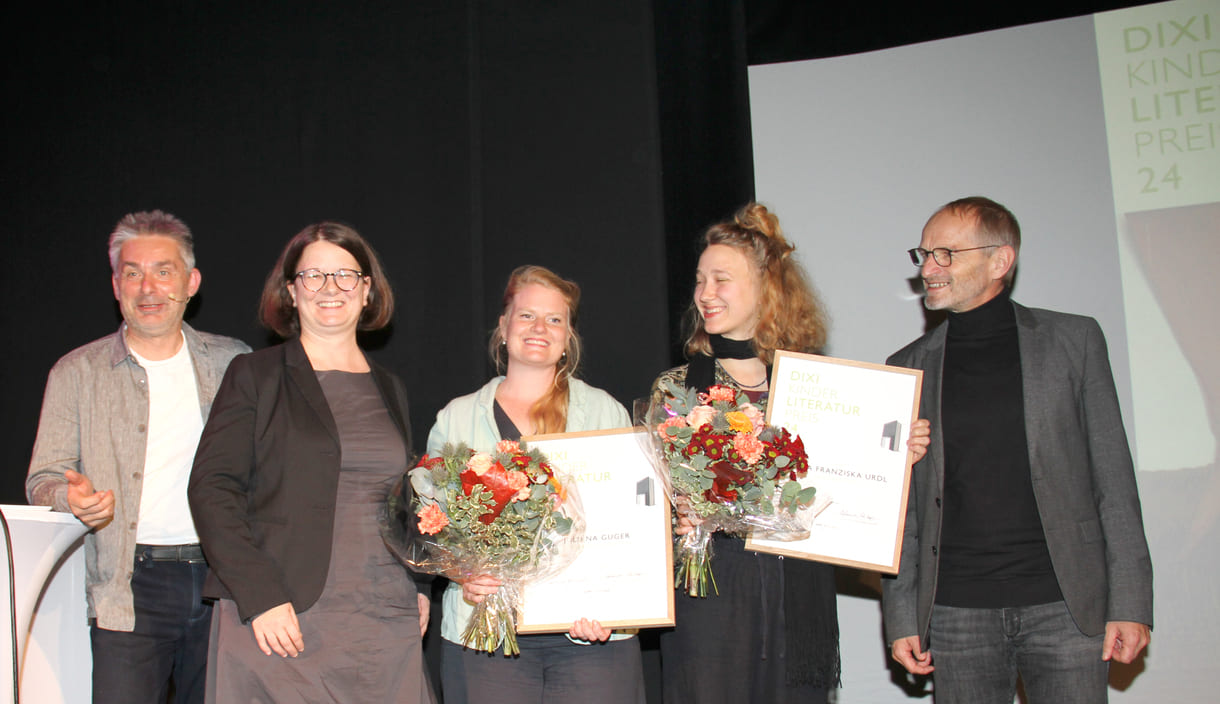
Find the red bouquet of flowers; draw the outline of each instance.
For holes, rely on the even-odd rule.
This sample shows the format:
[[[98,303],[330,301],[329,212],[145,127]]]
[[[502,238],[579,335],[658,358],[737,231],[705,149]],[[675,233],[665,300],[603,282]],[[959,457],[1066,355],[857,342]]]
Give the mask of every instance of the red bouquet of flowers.
[[[798,482],[808,471],[808,458],[802,441],[783,428],[766,425],[763,412],[742,393],[725,386],[711,386],[705,394],[664,381],[662,388],[668,399],[652,407],[648,417],[664,480],[678,509],[694,524],[693,530],[680,538],[677,548],[677,579],[691,596],[705,596],[716,587],[710,566],[710,540],[712,532],[751,533],[756,537],[774,540],[797,540],[808,537],[810,516],[800,509],[811,507],[817,491]]]
[[[550,575],[569,564],[579,549],[584,523],[578,499],[569,485],[560,479],[540,452],[513,441],[501,441],[492,453],[476,452],[465,445],[446,445],[438,457],[424,456],[405,478],[412,490],[409,498],[402,485],[390,493],[387,503],[390,530],[386,539],[395,553],[416,571],[442,575],[461,582],[474,575],[491,574],[503,582],[501,589],[478,604],[463,634],[463,645],[490,652],[503,645],[506,656],[517,653],[515,617],[521,587],[526,581]]]

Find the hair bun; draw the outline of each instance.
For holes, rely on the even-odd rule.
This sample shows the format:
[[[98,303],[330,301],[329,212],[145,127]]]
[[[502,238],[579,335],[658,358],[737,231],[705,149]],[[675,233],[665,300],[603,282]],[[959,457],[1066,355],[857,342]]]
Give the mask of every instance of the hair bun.
[[[767,207],[757,202],[750,202],[735,214],[735,221],[738,226],[752,231],[763,237],[766,242],[764,246],[769,256],[781,260],[787,260],[796,247],[786,240],[777,215],[769,211]]]
[[[769,238],[783,239],[782,230],[777,216],[769,211],[766,206],[756,202],[750,202],[735,215],[735,221],[742,227],[754,230]]]

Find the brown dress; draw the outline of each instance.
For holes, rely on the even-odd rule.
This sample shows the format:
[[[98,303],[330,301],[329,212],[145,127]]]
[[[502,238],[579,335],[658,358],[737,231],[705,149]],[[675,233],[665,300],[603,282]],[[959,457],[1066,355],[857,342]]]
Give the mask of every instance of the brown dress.
[[[240,622],[235,603],[225,599],[217,603],[213,620],[207,701],[220,704],[346,702],[412,704],[433,702],[423,667],[416,588],[408,572],[384,547],[378,525],[378,514],[390,483],[401,475],[407,461],[407,448],[389,416],[371,375],[334,371],[316,372],[340,434],[342,457],[330,562],[325,589],[316,603],[298,616],[305,649],[297,659],[263,654],[257,647],[251,626]]]

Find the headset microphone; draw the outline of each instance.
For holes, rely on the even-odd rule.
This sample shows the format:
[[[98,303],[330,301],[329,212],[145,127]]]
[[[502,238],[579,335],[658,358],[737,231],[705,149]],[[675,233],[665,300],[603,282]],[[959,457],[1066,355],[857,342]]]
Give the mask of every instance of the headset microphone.
[[[184,304],[189,303],[190,297],[183,298],[179,297],[171,293],[166,296],[172,301]]]

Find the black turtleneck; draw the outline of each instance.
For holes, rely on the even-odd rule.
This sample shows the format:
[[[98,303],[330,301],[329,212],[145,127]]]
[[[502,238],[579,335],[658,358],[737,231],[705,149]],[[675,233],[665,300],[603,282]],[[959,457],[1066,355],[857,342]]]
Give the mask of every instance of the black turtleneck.
[[[944,506],[936,603],[949,606],[983,608],[1026,606],[1061,600],[1032,488],[1025,428],[1020,355],[1014,309],[1006,291],[971,311],[949,314],[941,402],[945,457]]]

